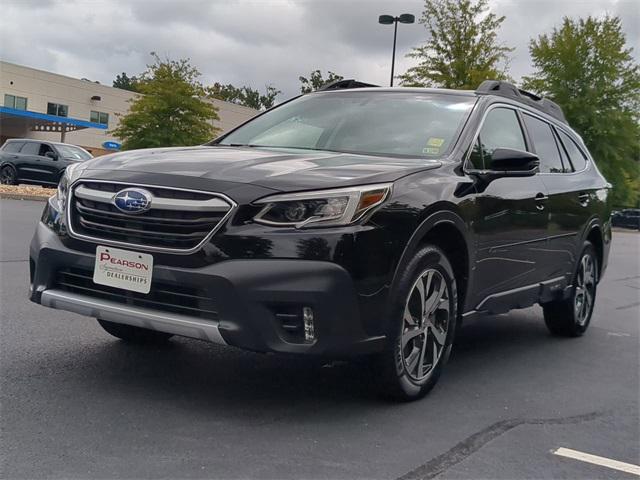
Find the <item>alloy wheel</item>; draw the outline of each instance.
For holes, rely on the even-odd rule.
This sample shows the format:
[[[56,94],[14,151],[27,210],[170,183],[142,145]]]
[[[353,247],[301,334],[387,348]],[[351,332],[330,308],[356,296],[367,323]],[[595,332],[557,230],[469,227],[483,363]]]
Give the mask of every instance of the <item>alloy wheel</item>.
[[[432,268],[423,272],[418,278],[411,289],[406,302],[403,318],[403,328],[401,338],[401,348],[403,365],[406,373],[415,381],[419,381],[428,376],[435,367],[444,353],[447,335],[450,323],[450,296],[449,287],[443,275],[437,270]]]
[[[11,185],[15,183],[15,178],[14,171],[9,167],[5,167],[0,170],[0,184],[9,185]]]
[[[584,326],[590,317],[594,302],[596,277],[596,269],[594,260],[592,255],[586,252],[581,259],[577,274],[575,291],[574,296],[574,301],[575,317],[579,326]]]

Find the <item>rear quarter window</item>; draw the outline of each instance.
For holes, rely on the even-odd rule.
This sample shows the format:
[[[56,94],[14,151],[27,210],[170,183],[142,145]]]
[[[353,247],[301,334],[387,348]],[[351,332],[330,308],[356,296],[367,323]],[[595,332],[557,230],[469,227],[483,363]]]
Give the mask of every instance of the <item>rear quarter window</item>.
[[[562,144],[569,159],[573,167],[574,171],[580,171],[586,169],[586,157],[579,147],[576,144],[567,134],[560,130],[557,130]]]
[[[11,153],[15,153],[19,152],[24,142],[7,142],[3,145],[2,150],[4,152]]]

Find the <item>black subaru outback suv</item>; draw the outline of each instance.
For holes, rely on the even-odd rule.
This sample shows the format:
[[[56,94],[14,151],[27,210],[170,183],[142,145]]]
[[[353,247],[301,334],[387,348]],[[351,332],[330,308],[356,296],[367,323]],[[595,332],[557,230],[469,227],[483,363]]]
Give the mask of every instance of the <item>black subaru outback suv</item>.
[[[164,341],[176,334],[257,351],[335,357],[368,356],[376,363],[384,392],[408,400],[424,395],[436,382],[450,353],[458,327],[464,319],[483,312],[497,313],[541,303],[547,326],[554,335],[579,336],[587,329],[593,311],[597,285],[606,267],[611,239],[609,188],[579,136],[568,126],[558,106],[500,81],[486,81],[475,91],[363,87],[356,81],[344,81],[276,106],[205,146],[125,151],[68,167],[56,195],[49,200],[30,247],[31,300],[42,305],[95,317],[107,332],[126,341]]]

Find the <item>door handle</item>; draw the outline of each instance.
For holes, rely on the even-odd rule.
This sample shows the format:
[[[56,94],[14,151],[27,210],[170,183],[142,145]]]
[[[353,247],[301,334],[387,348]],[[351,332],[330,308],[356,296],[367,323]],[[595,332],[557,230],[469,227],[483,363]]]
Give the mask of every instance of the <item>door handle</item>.
[[[537,193],[535,197],[536,207],[539,210],[544,210],[545,206],[545,202],[548,200],[548,196],[540,192],[541,193]]]
[[[582,206],[587,206],[591,198],[591,197],[590,193],[585,192],[581,192],[578,196],[579,202]]]

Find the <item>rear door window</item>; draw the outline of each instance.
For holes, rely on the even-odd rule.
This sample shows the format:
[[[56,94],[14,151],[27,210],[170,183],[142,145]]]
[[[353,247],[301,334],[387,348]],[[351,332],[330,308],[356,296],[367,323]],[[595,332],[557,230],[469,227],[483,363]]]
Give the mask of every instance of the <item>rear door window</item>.
[[[567,134],[560,130],[557,130],[561,141],[573,167],[574,171],[580,171],[586,168],[586,157],[580,149],[573,140]]]
[[[524,113],[524,121],[532,141],[534,149],[540,160],[540,172],[545,173],[560,173],[564,172],[564,167],[561,160],[560,153],[551,125],[546,122]]]
[[[40,149],[41,143],[33,142],[26,142],[22,148],[20,152],[20,153],[28,155],[39,155],[39,151]]]

